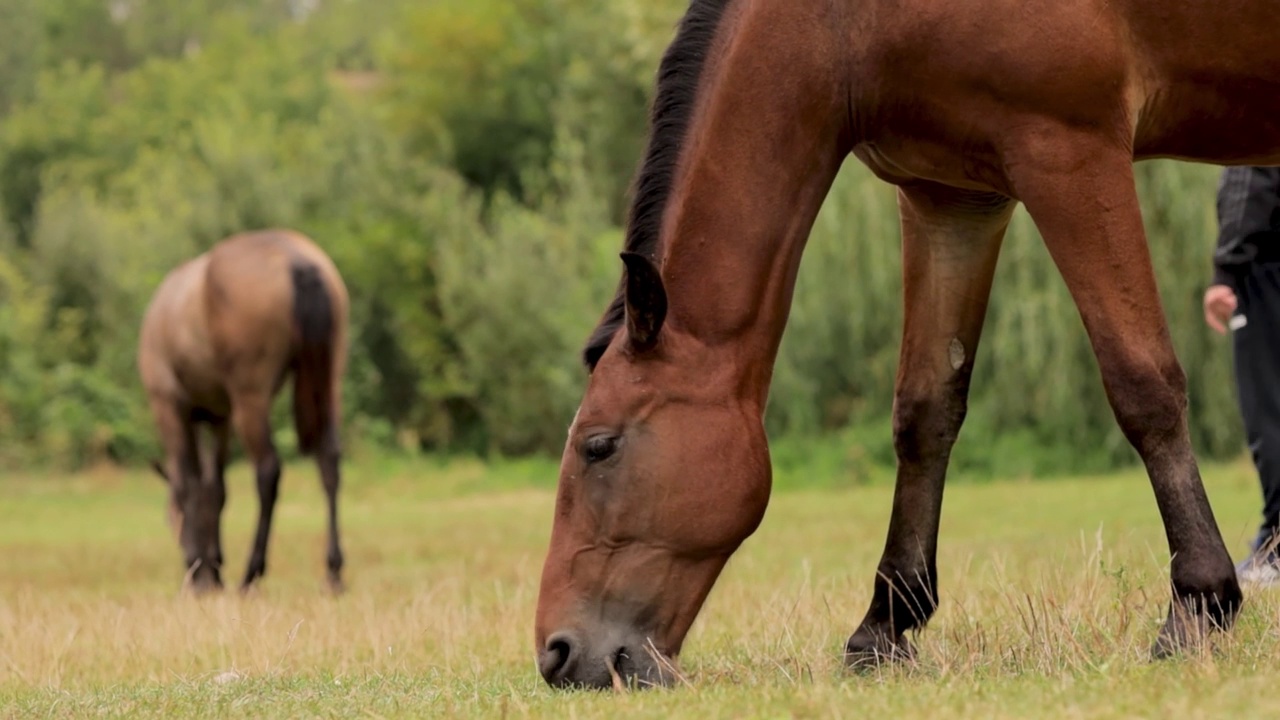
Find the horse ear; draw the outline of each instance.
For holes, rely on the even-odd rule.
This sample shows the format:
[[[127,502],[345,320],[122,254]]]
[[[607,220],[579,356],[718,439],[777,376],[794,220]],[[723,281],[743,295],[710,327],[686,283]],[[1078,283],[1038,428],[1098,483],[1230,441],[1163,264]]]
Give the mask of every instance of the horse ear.
[[[624,252],[620,254],[626,268],[625,293],[625,315],[629,343],[634,351],[643,352],[652,348],[656,343],[667,312],[667,295],[658,269],[648,258],[636,252]]]

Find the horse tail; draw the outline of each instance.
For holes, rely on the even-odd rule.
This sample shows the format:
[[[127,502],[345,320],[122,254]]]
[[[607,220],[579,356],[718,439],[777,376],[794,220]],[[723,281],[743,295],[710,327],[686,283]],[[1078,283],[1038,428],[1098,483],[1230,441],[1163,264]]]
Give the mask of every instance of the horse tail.
[[[293,315],[296,344],[294,367],[294,407],[295,425],[300,451],[305,455],[314,453],[335,420],[333,391],[334,369],[334,320],[332,303],[328,289],[318,267],[310,263],[296,262],[290,267],[294,296]]]

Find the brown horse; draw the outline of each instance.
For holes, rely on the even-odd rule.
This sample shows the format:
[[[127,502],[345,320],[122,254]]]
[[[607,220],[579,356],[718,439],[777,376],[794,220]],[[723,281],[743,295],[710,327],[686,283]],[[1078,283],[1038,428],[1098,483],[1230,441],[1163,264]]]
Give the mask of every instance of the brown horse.
[[[300,451],[316,457],[328,502],[328,580],[334,591],[340,591],[343,560],[338,530],[340,384],[345,363],[348,304],[347,290],[334,264],[311,240],[292,231],[274,230],[236,234],[166,275],[145,312],[138,353],[139,371],[164,448],[165,460],[156,467],[170,487],[169,513],[194,588],[198,591],[221,588],[222,555],[220,522],[225,500],[224,473],[228,458],[229,431],[233,427],[254,466],[260,506],[256,535],[241,589],[246,590],[265,573],[268,541],[281,470],[270,427],[271,403],[290,373],[294,379],[293,409]],[[207,424],[214,442],[202,452],[198,428]]]
[[[844,648],[849,666],[912,656],[904,633],[922,627],[937,606],[936,538],[949,454],[965,416],[967,392],[999,249],[1015,203],[1024,203],[1068,287],[1088,333],[1117,422],[1145,464],[1168,537],[1173,604],[1152,651],[1161,658],[1204,639],[1206,627],[1230,628],[1243,598],[1206,494],[1189,439],[1184,373],[1174,353],[1152,271],[1133,177],[1133,161],[1160,156],[1220,164],[1280,164],[1280,46],[1274,35],[1280,3],[1270,0],[1032,0],[1028,3],[981,0],[693,0],[659,68],[648,146],[637,177],[625,243],[623,282],[584,354],[591,375],[564,448],[553,527],[542,577],[535,632],[540,672],[554,686],[670,682],[670,665],[725,563],[763,518],[771,488],[771,467],[762,414],[802,252],[815,215],[850,152],[900,192],[905,318],[892,415],[898,474],[887,539],[867,614]]]

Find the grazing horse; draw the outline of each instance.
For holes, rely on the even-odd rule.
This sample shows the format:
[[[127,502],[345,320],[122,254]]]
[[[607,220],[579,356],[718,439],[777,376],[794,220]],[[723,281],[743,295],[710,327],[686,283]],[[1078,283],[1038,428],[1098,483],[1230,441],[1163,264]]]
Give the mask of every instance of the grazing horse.
[[[311,240],[293,231],[271,230],[236,234],[168,273],[146,309],[138,352],[139,371],[165,452],[164,463],[155,465],[170,487],[169,514],[195,591],[221,588],[222,555],[220,521],[225,501],[224,473],[228,458],[229,432],[233,427],[254,467],[260,507],[257,530],[241,589],[246,590],[265,573],[267,549],[281,469],[270,426],[271,403],[290,373],[294,379],[293,411],[300,451],[315,456],[328,501],[328,581],[335,592],[341,591],[343,557],[339,541],[337,510],[340,455],[339,432],[340,388],[345,361],[348,308],[347,290],[334,264]],[[214,443],[202,451],[197,429],[207,424]]]
[[[539,671],[552,686],[667,683],[686,634],[727,561],[763,518],[771,488],[771,466],[762,415],[805,241],[838,170],[850,153],[898,191],[902,240],[904,323],[893,409],[897,478],[887,537],[868,610],[844,649],[845,664],[857,667],[913,656],[904,633],[922,627],[937,607],[937,532],[949,455],[966,413],[967,392],[1001,242],[1016,203],[1021,202],[1037,226],[1083,320],[1117,423],[1145,465],[1168,538],[1173,602],[1151,652],[1165,658],[1231,626],[1243,596],[1205,491],[1189,439],[1184,371],[1175,357],[1150,261],[1131,164],[1159,156],[1218,164],[1280,164],[1280,44],[1276,40],[1277,0],[899,0],[692,0],[658,69],[648,142],[633,191],[618,292],[584,350],[590,377],[563,450],[554,518],[536,612],[535,640]]]

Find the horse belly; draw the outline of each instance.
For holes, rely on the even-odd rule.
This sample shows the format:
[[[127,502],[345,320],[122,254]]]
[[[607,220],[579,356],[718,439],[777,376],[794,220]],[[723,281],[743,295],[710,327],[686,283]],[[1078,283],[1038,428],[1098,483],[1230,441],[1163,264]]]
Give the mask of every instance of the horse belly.
[[[1220,82],[1185,83],[1157,93],[1141,112],[1135,133],[1135,159],[1163,157],[1225,165],[1247,164],[1258,165],[1280,164],[1280,74],[1275,82],[1267,84],[1251,82],[1238,83]]]
[[[230,400],[224,384],[220,376],[204,367],[188,367],[177,368],[177,374],[188,403],[193,410],[217,418],[228,418],[230,411]]]
[[[1280,164],[1280,45],[1276,36],[1276,18],[1280,16],[1280,0],[1186,0],[1158,3],[1147,0],[1123,0],[1123,11],[1132,41],[1133,81],[1141,90],[1134,141],[1135,157],[1167,157],[1220,164]]]

